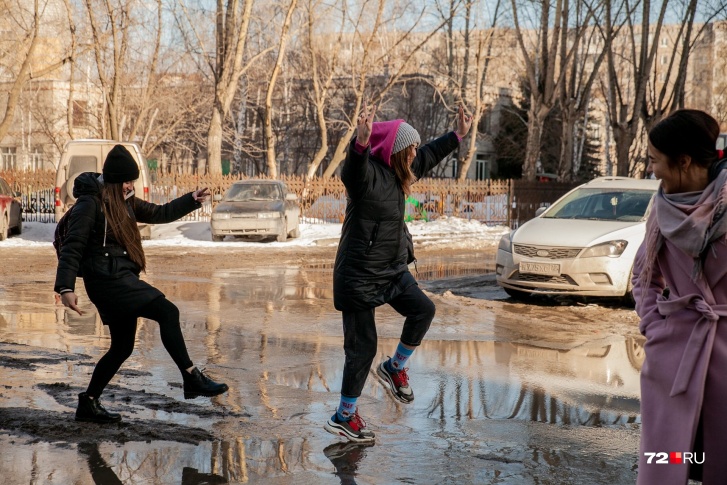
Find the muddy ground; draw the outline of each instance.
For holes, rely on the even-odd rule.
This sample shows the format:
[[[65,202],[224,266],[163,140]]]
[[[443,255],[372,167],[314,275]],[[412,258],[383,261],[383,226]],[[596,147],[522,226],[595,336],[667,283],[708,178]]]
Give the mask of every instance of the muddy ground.
[[[378,437],[375,447],[352,447],[321,429],[337,403],[343,357],[339,314],[332,308],[331,273],[335,247],[263,249],[148,248],[149,279],[180,307],[187,344],[194,362],[231,386],[230,392],[214,399],[183,400],[180,376],[162,347],[154,322],[141,322],[136,350],[103,395],[102,402],[125,419],[118,425],[77,424],[73,419],[77,393],[84,391],[94,365],[108,347],[108,333],[79,288],[84,317],[77,317],[56,304],[52,290],[56,259],[52,249],[0,248],[0,444],[3,448],[0,469],[3,483],[624,483],[634,482],[639,425],[638,377],[644,349],[633,310],[617,301],[539,298],[525,303],[513,301],[494,283],[492,251],[418,250],[420,284],[438,305],[437,317],[425,341],[411,362],[412,385],[418,399],[409,407],[393,401],[372,375],[358,404]],[[387,307],[377,311],[381,358],[394,351],[402,319]]]

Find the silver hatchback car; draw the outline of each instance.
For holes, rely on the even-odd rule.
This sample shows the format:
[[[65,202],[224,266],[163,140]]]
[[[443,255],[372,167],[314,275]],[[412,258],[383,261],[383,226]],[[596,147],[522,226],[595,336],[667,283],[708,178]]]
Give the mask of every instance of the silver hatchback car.
[[[296,194],[288,192],[286,185],[282,181],[253,179],[235,182],[223,196],[217,195],[213,198],[219,202],[212,211],[210,224],[213,241],[222,241],[226,235],[244,237],[257,240],[274,237],[280,242],[285,242],[288,237],[296,238],[300,236],[299,222],[300,210]]]
[[[496,260],[496,280],[511,297],[522,299],[532,294],[564,294],[588,296],[631,298],[631,274],[636,253],[645,236],[645,222],[652,199],[659,185],[659,180],[634,179],[623,177],[599,177],[572,190],[546,209],[540,210],[537,216],[502,238],[499,244]]]

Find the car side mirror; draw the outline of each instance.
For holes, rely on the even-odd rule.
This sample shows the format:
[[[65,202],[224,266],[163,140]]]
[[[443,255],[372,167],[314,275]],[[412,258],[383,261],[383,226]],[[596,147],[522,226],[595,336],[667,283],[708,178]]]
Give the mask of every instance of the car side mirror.
[[[544,213],[547,208],[548,207],[540,207],[536,210],[535,215],[537,217]]]
[[[16,198],[20,198],[22,194],[21,193],[20,191],[15,191],[14,190],[13,195]]]
[[[298,199],[297,195],[294,193],[287,193],[285,199],[286,200],[294,201]]]
[[[213,200],[217,202],[221,201],[222,199],[222,195],[220,194],[214,194],[213,196]]]

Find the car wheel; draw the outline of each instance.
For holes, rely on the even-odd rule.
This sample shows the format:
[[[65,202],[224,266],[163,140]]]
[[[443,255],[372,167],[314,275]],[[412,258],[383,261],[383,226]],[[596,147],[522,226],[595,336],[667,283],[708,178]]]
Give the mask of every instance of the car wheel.
[[[633,285],[632,283],[633,271],[631,271],[629,277],[627,285],[626,293],[624,295],[621,300],[623,305],[629,307],[633,308],[635,305],[635,300],[633,294]]]
[[[284,221],[284,224],[281,233],[278,234],[276,238],[277,242],[286,242],[287,238],[287,228],[288,226],[287,221],[287,217]]]
[[[7,214],[4,214],[1,221],[0,219],[0,241],[2,241],[6,240],[8,236],[9,226],[9,222]]]
[[[630,364],[638,371],[641,371],[645,359],[644,340],[635,338],[627,338],[625,342],[627,352],[627,356]]]
[[[222,242],[224,238],[224,236],[214,235],[212,235],[212,241],[215,242]]]
[[[513,299],[523,301],[529,299],[531,295],[529,295],[531,294],[526,292],[505,287],[503,287],[503,288],[508,295]]]
[[[18,223],[13,232],[17,235],[21,235],[22,233],[23,224],[22,213],[19,218]]]
[[[297,227],[290,232],[289,235],[292,238],[296,238],[300,237],[300,230],[298,225]]]

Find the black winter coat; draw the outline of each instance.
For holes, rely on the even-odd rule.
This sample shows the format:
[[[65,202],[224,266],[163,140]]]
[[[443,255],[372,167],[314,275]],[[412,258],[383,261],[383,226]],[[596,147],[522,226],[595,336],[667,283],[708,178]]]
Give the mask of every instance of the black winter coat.
[[[405,196],[392,168],[370,155],[370,147],[362,154],[355,151],[355,137],[349,145],[347,156],[342,169],[341,178],[347,190],[347,206],[335,263],[333,280],[335,308],[340,311],[361,311],[388,303],[416,281],[408,270],[408,263],[414,260],[412,241],[405,223]],[[416,155],[411,167],[415,176],[420,179],[439,163],[460,144],[453,131],[418,148]]]
[[[55,283],[55,292],[67,289],[75,290],[76,276],[81,267],[86,291],[91,301],[95,304],[104,323],[109,324],[116,318],[137,315],[140,309],[163,293],[139,278],[141,268],[129,258],[124,247],[120,245],[107,225],[101,207],[99,174],[87,172],[79,175],[75,181],[73,192],[77,200],[68,224],[68,233],[60,252]],[[160,206],[132,197],[126,202],[130,216],[139,222],[153,224],[172,222],[200,207],[200,203],[194,200],[191,192]]]

